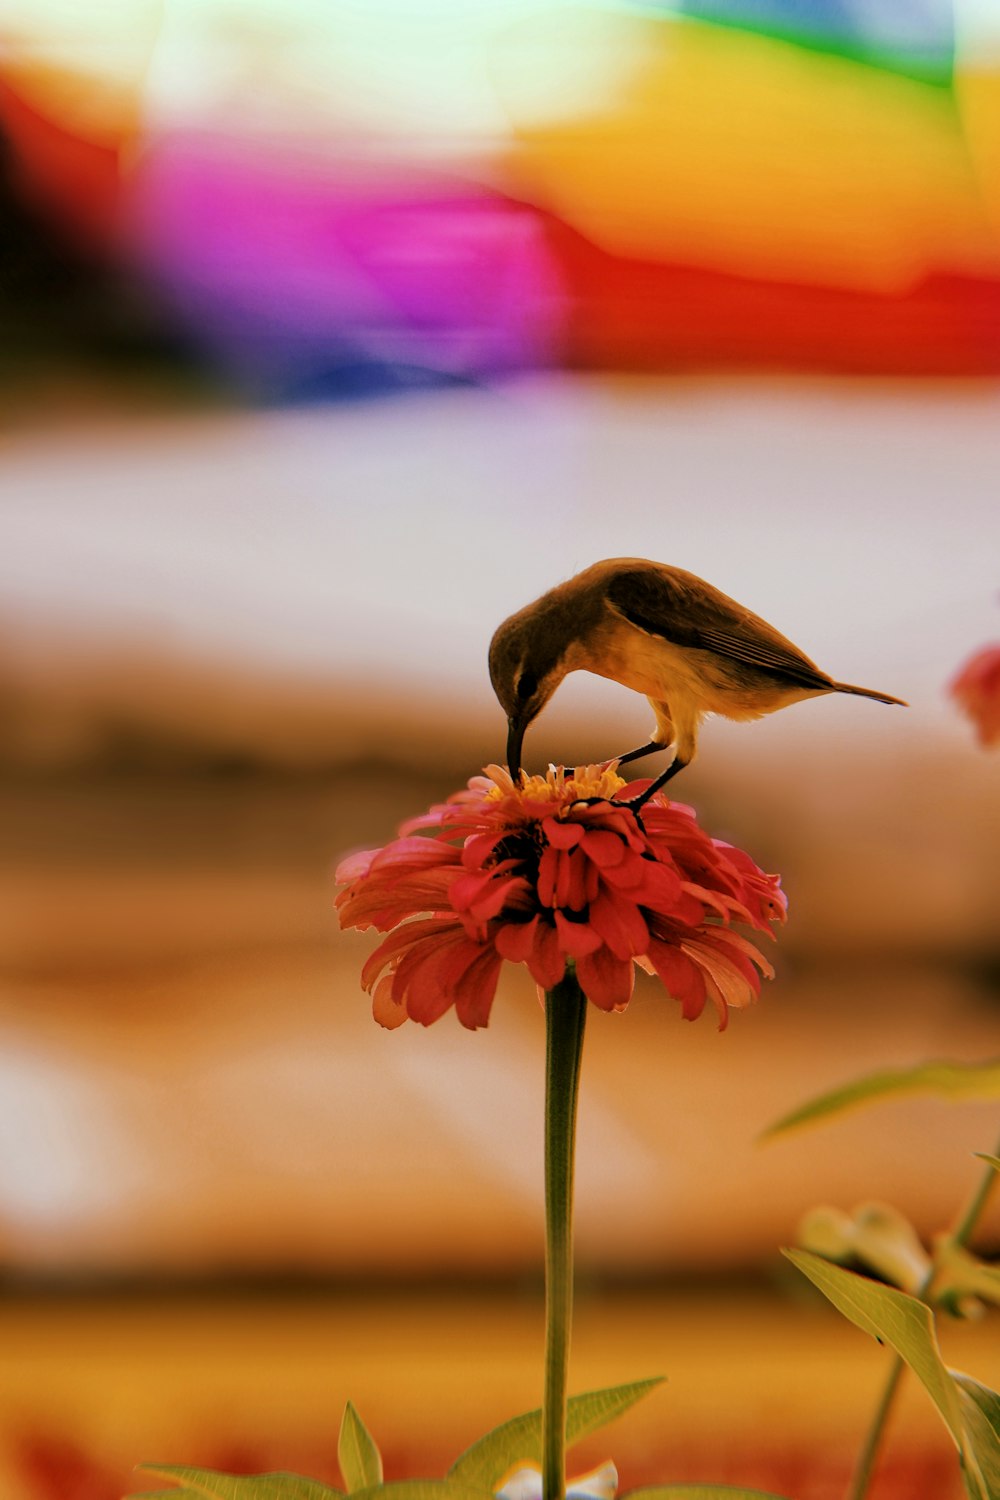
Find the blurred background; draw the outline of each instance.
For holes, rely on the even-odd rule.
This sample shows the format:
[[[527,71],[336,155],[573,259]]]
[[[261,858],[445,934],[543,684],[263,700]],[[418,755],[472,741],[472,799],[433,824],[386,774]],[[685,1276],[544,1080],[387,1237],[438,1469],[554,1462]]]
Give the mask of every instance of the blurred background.
[[[944,692],[963,659],[1000,632],[1000,21],[989,0],[603,0],[102,0],[0,0],[0,1477],[9,1500],[114,1500],[141,1459],[308,1471],[336,1482],[336,1425],[349,1395],[385,1446],[389,1476],[438,1472],[484,1428],[540,1399],[542,1017],[525,973],[505,973],[489,1032],[376,1028],[357,977],[370,940],[336,931],[331,869],[503,754],[505,726],[486,677],[486,646],[498,621],[559,580],[606,555],[648,556],[693,570],[770,620],[835,676],[908,698],[907,711],[847,697],[815,700],[755,725],[709,724],[675,795],[784,880],[792,912],[763,1001],[720,1036],[642,982],[626,1015],[591,1018],[584,1075],[578,1190],[577,1390],[664,1370],[670,1384],[580,1460],[615,1455],[625,1486],[664,1477],[765,1484],[802,1500],[838,1497],[886,1367],[884,1354],[800,1289],[776,1256],[809,1205],[889,1199],[929,1235],[953,1217],[997,1135],[996,1107],[901,1100],[764,1147],[758,1132],[805,1097],[866,1070],[1000,1051],[1000,763],[982,752]],[[621,753],[646,737],[650,710],[624,688],[573,676],[525,742],[529,769]],[[959,1494],[929,1406],[910,1393],[874,1499]],[[946,1332],[953,1362],[1000,1385],[995,1334],[959,1326]],[[1000,1247],[996,1213],[979,1244]]]

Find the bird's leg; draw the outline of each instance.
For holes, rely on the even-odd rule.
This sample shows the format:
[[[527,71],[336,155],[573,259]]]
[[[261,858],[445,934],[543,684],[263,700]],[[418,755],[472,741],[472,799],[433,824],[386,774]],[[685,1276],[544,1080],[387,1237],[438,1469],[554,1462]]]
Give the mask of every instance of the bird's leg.
[[[685,768],[689,761],[676,755],[675,758],[663,773],[658,777],[636,798],[623,799],[625,804],[636,814],[645,803],[673,777]]]
[[[652,739],[647,743],[625,754],[613,758],[619,765],[623,765],[652,753],[663,750],[668,747],[663,743]]]

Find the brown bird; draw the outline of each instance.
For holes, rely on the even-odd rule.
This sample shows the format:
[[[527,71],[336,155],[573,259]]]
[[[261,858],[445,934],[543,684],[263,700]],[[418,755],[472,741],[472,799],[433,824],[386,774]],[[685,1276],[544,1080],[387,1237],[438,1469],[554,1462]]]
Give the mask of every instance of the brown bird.
[[[700,722],[710,712],[738,721],[752,720],[806,698],[834,691],[907,706],[891,695],[835,681],[774,627],[703,580],[682,569],[639,558],[602,560],[551,590],[504,621],[493,635],[489,656],[491,681],[508,720],[507,760],[512,777],[519,778],[523,735],[568,672],[581,669],[614,680],[648,697],[656,720],[649,742],[619,757],[622,764],[673,745],[672,763],[634,805],[639,805],[694,759]]]

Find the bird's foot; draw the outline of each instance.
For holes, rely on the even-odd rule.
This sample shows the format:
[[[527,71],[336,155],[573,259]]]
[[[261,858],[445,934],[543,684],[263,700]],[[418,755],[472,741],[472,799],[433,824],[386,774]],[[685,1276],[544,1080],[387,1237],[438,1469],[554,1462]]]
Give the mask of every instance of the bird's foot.
[[[647,743],[622,755],[615,757],[606,764],[612,764],[616,761],[619,766],[624,765],[647,755],[665,750],[667,746],[660,742],[652,740]]]
[[[639,811],[667,782],[684,769],[688,762],[676,756],[673,761],[661,775],[653,780],[647,788],[637,797],[625,800],[624,804],[630,808],[637,816]]]

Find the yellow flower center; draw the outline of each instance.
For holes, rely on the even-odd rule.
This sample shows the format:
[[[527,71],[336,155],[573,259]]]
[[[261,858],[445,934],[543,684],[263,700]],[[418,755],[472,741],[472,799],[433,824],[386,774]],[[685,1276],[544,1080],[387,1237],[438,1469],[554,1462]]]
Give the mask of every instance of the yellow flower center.
[[[512,796],[524,802],[550,801],[556,804],[568,805],[576,801],[596,798],[609,799],[627,783],[615,770],[616,762],[606,767],[591,765],[578,766],[569,771],[563,766],[550,766],[545,775],[524,776],[519,786],[514,787],[507,769],[493,764],[486,768],[486,773],[494,782],[494,786],[487,795],[490,801]]]

